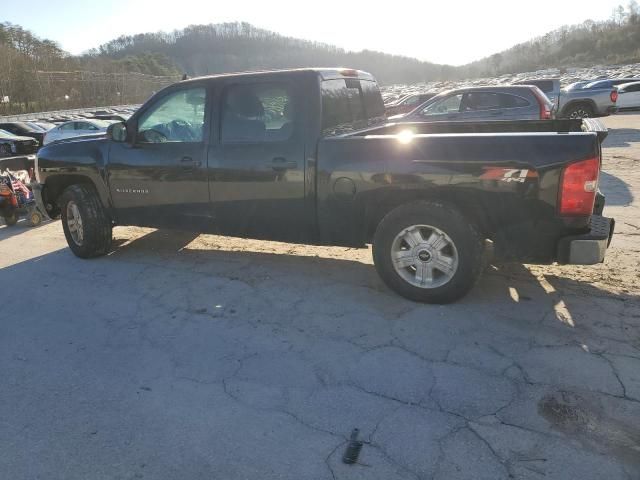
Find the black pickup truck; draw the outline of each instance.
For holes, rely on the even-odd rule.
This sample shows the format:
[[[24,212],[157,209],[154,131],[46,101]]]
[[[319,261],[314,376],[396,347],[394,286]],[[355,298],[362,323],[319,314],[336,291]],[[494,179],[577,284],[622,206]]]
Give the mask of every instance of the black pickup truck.
[[[613,232],[613,221],[601,216],[604,200],[597,188],[601,159],[601,140],[607,134],[595,120],[390,124],[385,121],[383,101],[373,76],[351,69],[304,69],[296,70],[220,75],[184,80],[157,93],[125,123],[112,124],[106,135],[55,142],[38,152],[36,195],[52,219],[60,216],[70,249],[82,259],[108,253],[115,224],[176,228],[241,237],[314,244],[364,247],[372,242],[375,267],[388,287],[417,302],[451,303],[469,291],[480,274],[488,239],[499,256],[530,263],[601,263]]]

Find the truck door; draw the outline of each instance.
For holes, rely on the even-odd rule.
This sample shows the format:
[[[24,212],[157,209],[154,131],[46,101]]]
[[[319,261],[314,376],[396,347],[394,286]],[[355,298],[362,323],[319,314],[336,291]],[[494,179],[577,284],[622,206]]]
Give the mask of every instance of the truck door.
[[[112,142],[109,149],[108,180],[113,203],[117,211],[118,221],[123,224],[160,227],[176,227],[199,230],[207,227],[211,219],[206,164],[206,146],[208,141],[207,90],[204,85],[185,84],[169,91],[144,108],[127,127],[135,131],[128,133],[132,140],[126,143]]]
[[[220,110],[219,123],[216,134],[220,138],[216,146],[210,146],[208,160],[213,213],[216,219],[216,229],[221,233],[236,236],[294,241],[304,241],[309,233],[307,228],[310,212],[305,212],[305,155],[303,109],[301,92],[296,92],[302,85],[285,81],[268,81],[245,78],[227,82],[219,97]]]

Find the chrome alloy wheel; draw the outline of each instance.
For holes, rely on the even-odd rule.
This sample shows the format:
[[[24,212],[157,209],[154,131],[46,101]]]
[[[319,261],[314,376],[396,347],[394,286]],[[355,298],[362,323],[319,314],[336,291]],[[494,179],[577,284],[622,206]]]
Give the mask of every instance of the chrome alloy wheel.
[[[570,115],[569,116],[570,119],[574,119],[589,118],[590,114],[586,109],[582,108],[575,109],[577,110],[572,111]]]
[[[66,212],[67,213],[66,217],[67,226],[70,234],[73,240],[78,246],[82,246],[84,239],[84,233],[82,220],[79,209],[76,203],[70,200],[67,205]]]
[[[435,227],[427,225],[415,225],[404,229],[395,237],[391,247],[391,258],[395,271],[406,281],[416,287],[428,289],[436,288],[444,285],[452,279],[458,269],[459,259],[455,244],[447,234]]]

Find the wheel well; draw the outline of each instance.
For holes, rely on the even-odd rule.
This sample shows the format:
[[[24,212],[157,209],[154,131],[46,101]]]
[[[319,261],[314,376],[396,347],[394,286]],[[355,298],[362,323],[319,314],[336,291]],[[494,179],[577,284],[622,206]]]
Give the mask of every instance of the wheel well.
[[[43,196],[43,201],[48,214],[53,217],[59,215],[59,209],[58,200],[65,189],[72,185],[79,184],[88,184],[93,185],[93,183],[88,177],[80,175],[60,175],[46,179],[42,194]]]
[[[562,109],[562,115],[564,115],[571,109],[577,106],[582,105],[587,105],[595,114],[596,108],[595,101],[588,99],[582,99],[580,100],[575,100],[571,101],[565,105]]]
[[[410,190],[389,192],[378,196],[367,204],[365,213],[366,223],[366,241],[370,243],[381,220],[391,211],[400,206],[418,201],[435,201],[448,204],[459,210],[463,216],[474,223],[484,237],[490,237],[490,219],[473,192],[464,192],[464,198],[457,192],[449,190],[438,190],[433,192]]]

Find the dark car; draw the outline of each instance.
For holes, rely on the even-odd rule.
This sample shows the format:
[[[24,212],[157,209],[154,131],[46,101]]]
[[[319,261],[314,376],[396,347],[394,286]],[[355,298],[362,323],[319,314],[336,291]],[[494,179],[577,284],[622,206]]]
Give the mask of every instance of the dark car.
[[[29,137],[15,135],[0,128],[0,157],[7,157],[17,155],[24,155],[36,153],[40,144],[36,139]]]
[[[429,122],[452,121],[524,120],[545,120],[553,118],[554,107],[548,98],[536,86],[520,86],[484,87],[480,86],[450,90],[437,95],[408,114],[388,118],[392,121],[401,122],[408,122],[425,121]]]
[[[434,92],[424,93],[408,95],[393,103],[385,106],[387,115],[390,116],[400,114],[407,113],[413,110],[417,107],[436,95],[435,91]]]
[[[37,156],[35,196],[51,217],[59,216],[70,250],[82,259],[106,254],[111,250],[113,225],[171,227],[240,237],[365,248],[371,242],[375,267],[383,281],[399,294],[416,301],[444,303],[459,299],[472,287],[483,269],[486,239],[492,239],[496,256],[532,263],[565,263],[590,264],[602,262],[613,231],[613,221],[601,216],[605,198],[596,193],[601,163],[600,143],[607,133],[596,120],[416,123],[386,124],[382,99],[374,77],[364,72],[341,69],[301,69],[255,73],[216,75],[182,81],[155,94],[125,123],[112,124],[104,136],[62,140],[43,147]]]
[[[529,79],[514,83],[517,85],[532,85],[538,87],[549,99],[554,106],[555,110],[558,111],[559,107],[559,99],[561,91],[561,84],[559,78],[545,78],[541,79]]]
[[[36,139],[41,146],[46,132],[41,128],[35,125],[31,124],[27,122],[8,122],[6,123],[0,123],[0,129],[4,130],[12,134],[23,137],[28,137]]]

